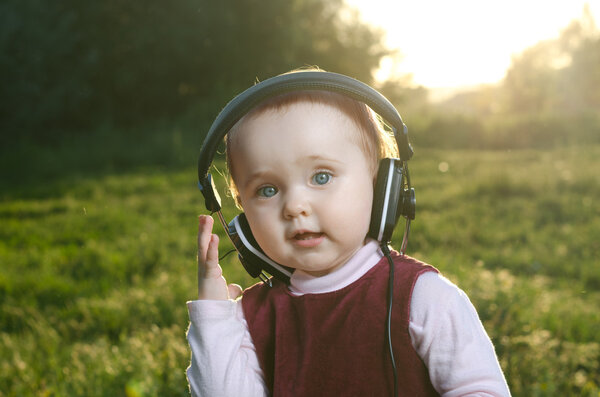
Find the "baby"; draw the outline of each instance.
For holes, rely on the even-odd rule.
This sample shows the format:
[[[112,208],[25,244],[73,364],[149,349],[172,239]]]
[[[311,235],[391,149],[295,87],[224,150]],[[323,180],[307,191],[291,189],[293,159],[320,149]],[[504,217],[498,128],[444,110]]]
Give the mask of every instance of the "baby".
[[[502,396],[510,395],[491,342],[467,296],[430,266],[392,251],[395,272],[390,327],[386,329],[388,278],[389,265],[378,242],[368,236],[378,163],[381,158],[397,156],[397,149],[371,110],[363,103],[337,93],[321,91],[298,91],[276,96],[259,104],[234,125],[227,135],[227,153],[234,197],[243,210],[256,242],[270,259],[293,270],[288,284],[274,280],[272,287],[260,283],[243,292],[239,286],[227,285],[218,262],[218,236],[212,233],[213,218],[200,215],[198,238],[198,300],[187,302],[191,324],[187,335],[193,356],[187,375],[194,396],[338,395],[343,396],[392,395],[396,383],[402,396],[432,395],[459,396],[465,395]],[[389,351],[392,346],[395,364],[390,365]],[[386,331],[390,333],[391,346],[387,346]]]

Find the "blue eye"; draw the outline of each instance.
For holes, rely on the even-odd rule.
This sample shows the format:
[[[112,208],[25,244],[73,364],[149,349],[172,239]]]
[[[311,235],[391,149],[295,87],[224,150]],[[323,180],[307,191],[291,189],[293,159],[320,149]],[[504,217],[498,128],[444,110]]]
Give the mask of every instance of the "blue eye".
[[[327,172],[319,172],[312,176],[312,182],[317,185],[324,185],[330,182],[332,178],[331,174]]]
[[[273,197],[278,191],[275,187],[271,186],[265,186],[258,189],[257,194],[259,196],[267,198]]]

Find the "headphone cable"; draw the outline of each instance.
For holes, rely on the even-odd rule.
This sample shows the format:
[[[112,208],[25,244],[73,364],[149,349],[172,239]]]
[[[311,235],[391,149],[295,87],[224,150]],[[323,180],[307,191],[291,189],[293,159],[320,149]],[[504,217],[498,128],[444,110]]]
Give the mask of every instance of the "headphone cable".
[[[398,397],[398,381],[396,364],[393,351],[391,329],[391,322],[393,298],[394,276],[394,264],[388,247],[386,243],[381,244],[381,248],[388,261],[389,265],[388,296],[388,304],[386,322],[386,335],[388,346],[388,350],[390,355],[390,359],[393,371],[394,387],[394,397]]]

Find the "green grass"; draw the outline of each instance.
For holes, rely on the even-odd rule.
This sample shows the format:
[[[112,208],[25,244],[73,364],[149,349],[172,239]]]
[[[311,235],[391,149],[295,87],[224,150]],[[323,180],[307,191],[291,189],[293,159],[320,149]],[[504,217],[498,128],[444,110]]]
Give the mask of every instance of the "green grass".
[[[185,304],[196,292],[195,238],[198,214],[203,211],[202,198],[196,187],[195,158],[190,158],[189,167],[129,167],[127,172],[70,172],[66,178],[53,177],[43,184],[26,183],[3,186],[0,211],[0,396],[188,396],[185,370],[190,356],[185,336],[188,321]],[[600,196],[599,146],[541,151],[488,152],[419,150],[411,164],[411,175],[417,191],[417,218],[413,225],[408,253],[433,264],[468,293],[493,340],[514,396],[600,396],[600,263],[600,214],[597,201]],[[247,286],[253,282],[243,271],[234,254],[222,261],[228,281]],[[236,210],[229,204],[225,214],[230,217]],[[221,253],[230,249],[225,238]],[[402,236],[398,227],[396,246]]]

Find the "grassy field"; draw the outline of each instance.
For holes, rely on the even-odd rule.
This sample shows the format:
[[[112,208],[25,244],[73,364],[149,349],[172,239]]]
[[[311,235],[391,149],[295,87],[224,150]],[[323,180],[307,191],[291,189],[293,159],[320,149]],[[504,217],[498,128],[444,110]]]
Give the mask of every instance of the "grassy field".
[[[190,357],[185,335],[188,322],[185,301],[195,298],[195,239],[197,215],[203,211],[202,198],[196,187],[195,159],[189,158],[189,167],[160,167],[132,168],[125,172],[72,173],[67,177],[4,186],[0,200],[0,396],[188,396],[185,371]],[[600,196],[599,146],[537,151],[488,152],[419,150],[410,165],[418,203],[408,253],[433,264],[468,293],[493,340],[514,396],[600,396],[600,208],[597,201]],[[222,261],[228,280],[247,286],[253,282],[242,270],[234,254]],[[235,211],[230,204],[227,217]],[[399,227],[396,246],[401,238]]]

